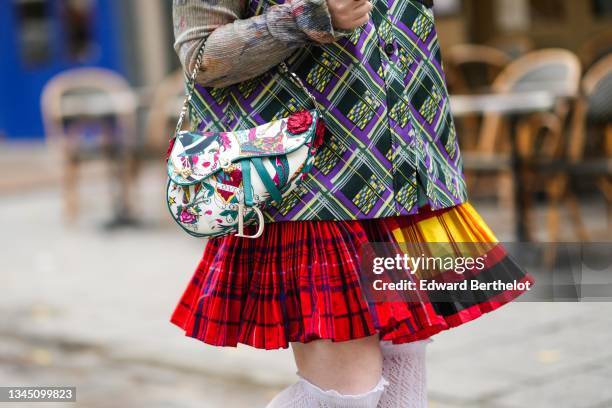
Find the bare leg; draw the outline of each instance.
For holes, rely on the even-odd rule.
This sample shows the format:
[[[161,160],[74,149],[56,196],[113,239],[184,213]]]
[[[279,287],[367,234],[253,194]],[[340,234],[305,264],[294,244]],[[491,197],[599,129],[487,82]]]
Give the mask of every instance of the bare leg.
[[[333,342],[326,340],[319,340],[304,344],[300,343],[293,343],[292,347],[299,374],[309,381],[324,389],[333,389],[343,394],[358,394],[371,390],[380,380],[382,373],[382,354],[380,348],[378,335],[367,338],[343,342]]]
[[[387,383],[382,377],[382,356],[377,335],[369,338],[336,343],[326,340],[319,340],[304,344],[293,342],[292,346],[300,378],[298,382],[282,391],[268,406],[268,408],[376,408]]]

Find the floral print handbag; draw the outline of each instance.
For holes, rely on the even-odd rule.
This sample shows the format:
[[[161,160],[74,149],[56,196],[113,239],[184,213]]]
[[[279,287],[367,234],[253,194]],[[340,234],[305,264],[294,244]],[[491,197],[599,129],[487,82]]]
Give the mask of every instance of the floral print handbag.
[[[167,204],[172,217],[186,232],[197,237],[213,237],[234,233],[238,236],[253,238],[261,236],[265,225],[262,210],[273,201],[279,204],[286,195],[297,187],[311,169],[316,151],[323,141],[324,125],[315,99],[295,74],[290,72],[285,63],[280,64],[279,69],[290,76],[295,83],[307,92],[314,105],[314,109],[297,112],[286,118],[276,120],[254,128],[229,132],[197,132],[181,130],[184,118],[194,90],[196,77],[202,62],[202,49],[200,49],[195,67],[190,78],[189,91],[181,112],[174,137],[171,141],[167,159],[168,180],[167,185]],[[244,226],[248,224],[259,224],[254,235],[245,235]]]

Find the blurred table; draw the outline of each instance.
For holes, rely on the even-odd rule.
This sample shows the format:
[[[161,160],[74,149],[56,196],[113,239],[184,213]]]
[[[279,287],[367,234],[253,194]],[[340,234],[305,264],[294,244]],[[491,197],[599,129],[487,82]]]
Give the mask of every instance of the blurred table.
[[[523,92],[499,94],[469,95],[454,95],[450,97],[451,111],[454,117],[461,117],[476,114],[482,115],[489,114],[500,114],[508,119],[511,127],[511,162],[510,166],[513,178],[514,192],[514,200],[513,207],[514,211],[515,233],[516,239],[521,242],[529,240],[528,229],[525,223],[527,210],[523,199],[525,191],[521,176],[524,164],[519,153],[516,132],[517,124],[520,118],[535,113],[552,111],[559,99],[569,97],[562,92],[556,92],[535,91],[533,92]]]
[[[535,92],[525,92],[509,94],[462,95],[454,95],[450,97],[452,114],[457,117],[466,116],[472,114],[498,113],[507,116],[514,116],[552,110],[551,109],[555,106],[558,96],[552,93],[539,91]]]
[[[86,93],[67,95],[62,98],[62,108],[61,106],[62,117],[67,118],[102,117],[114,115],[130,114],[134,112],[140,102],[135,94],[130,92],[121,93],[120,91],[115,93]]]
[[[62,108],[63,116],[76,118],[85,117],[101,117],[128,113],[138,109],[145,109],[151,106],[154,88],[144,87],[135,89],[131,93],[92,94],[66,95],[62,101]],[[182,95],[174,99],[167,100],[166,111],[173,116],[178,117],[184,98]]]

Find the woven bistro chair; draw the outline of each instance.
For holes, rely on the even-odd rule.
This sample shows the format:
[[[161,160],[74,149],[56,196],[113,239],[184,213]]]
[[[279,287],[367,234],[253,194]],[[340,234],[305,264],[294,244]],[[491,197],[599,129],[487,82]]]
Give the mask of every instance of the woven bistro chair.
[[[576,178],[593,177],[597,178],[597,184],[606,201],[607,213],[607,225],[608,239],[612,224],[612,84],[612,55],[609,55],[593,65],[585,75],[582,81],[582,93],[575,110],[573,130],[569,141],[568,154],[571,164],[572,172]],[[574,198],[576,192],[569,191],[568,196]],[[586,240],[586,230],[583,234]]]
[[[579,56],[585,69],[590,69],[595,63],[609,55],[612,54],[612,29],[607,29],[591,37],[582,45],[578,51]]]
[[[573,101],[578,95],[580,83],[581,66],[577,57],[569,51],[561,49],[545,49],[530,53],[514,61],[497,77],[492,86],[493,90],[498,93],[543,91],[559,97],[556,105],[551,112],[535,113],[527,117],[517,125],[517,148],[522,158],[527,161],[535,159],[549,161],[561,158],[565,147],[564,140],[564,133]],[[499,114],[489,114],[484,117],[478,141],[477,151],[481,156],[489,157],[506,156],[509,149],[508,127],[505,118]],[[556,196],[562,182],[558,181],[559,174],[537,174],[529,171],[523,178],[526,194],[521,200],[525,206],[527,217],[524,224],[531,227],[531,194],[543,184],[549,196]],[[509,203],[514,202],[513,196],[514,190],[509,169],[500,168],[498,182],[498,195],[503,202]],[[552,204],[549,208],[549,218],[554,220],[557,208]],[[504,159],[499,163],[507,163]]]
[[[51,147],[60,152],[63,169],[63,190],[65,218],[69,221],[74,221],[79,213],[78,178],[81,163],[86,160],[103,156],[109,164],[112,182],[118,182],[118,194],[115,211],[118,218],[129,216],[132,192],[136,166],[134,154],[136,142],[136,98],[129,85],[123,77],[113,71],[97,68],[79,68],[62,72],[54,77],[46,84],[41,97],[41,105],[47,141]]]
[[[482,45],[464,44],[459,44],[449,48],[444,57],[448,85],[451,93],[472,95],[484,92],[490,92],[491,85],[497,76],[510,63],[510,58],[504,53],[494,48]],[[456,121],[462,135],[461,144],[464,152],[475,148],[478,132],[481,125],[481,115],[467,115]]]
[[[452,93],[461,94],[471,94],[489,90],[494,80],[505,67],[510,63],[511,59],[507,54],[495,48],[483,45],[465,44],[459,44],[451,47],[445,52],[444,60],[446,65],[449,87]]]
[[[182,70],[178,70],[163,79],[153,91],[151,99],[151,103],[145,128],[145,137],[144,144],[147,157],[153,160],[156,176],[161,179],[158,185],[165,186],[165,183],[161,181],[167,179],[167,172],[165,166],[159,166],[163,161],[164,156],[169,146],[169,140],[173,135],[176,126],[181,105],[185,96],[185,78]],[[164,203],[160,201],[159,212],[167,213],[167,207]],[[163,220],[169,220],[169,217],[164,217]],[[165,192],[160,191],[160,194],[165,194]],[[186,120],[190,120],[187,116]]]
[[[177,118],[185,92],[184,84],[185,78],[182,70],[178,70],[163,79],[153,91],[150,108],[146,125],[145,139],[144,143],[147,153],[155,158],[162,158],[168,146],[168,142],[176,126]]]
[[[508,34],[494,37],[487,42],[487,45],[498,49],[506,54],[513,59],[519,58],[533,51],[536,47],[533,39],[526,35],[522,34]]]

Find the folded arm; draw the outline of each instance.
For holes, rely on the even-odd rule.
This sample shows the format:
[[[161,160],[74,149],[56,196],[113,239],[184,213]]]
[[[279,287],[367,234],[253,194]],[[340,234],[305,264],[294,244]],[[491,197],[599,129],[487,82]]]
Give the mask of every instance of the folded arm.
[[[326,0],[295,0],[269,7],[263,14],[242,20],[248,0],[174,0],[173,19],[174,17],[175,48],[185,69],[191,72],[195,66],[198,50],[204,45],[203,63],[196,81],[204,86],[221,87],[226,86],[258,76],[281,62],[298,48],[311,43],[320,44],[329,43],[350,32],[346,30],[334,30]]]

